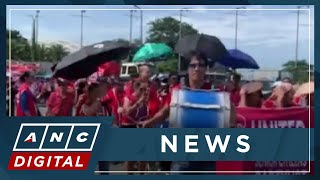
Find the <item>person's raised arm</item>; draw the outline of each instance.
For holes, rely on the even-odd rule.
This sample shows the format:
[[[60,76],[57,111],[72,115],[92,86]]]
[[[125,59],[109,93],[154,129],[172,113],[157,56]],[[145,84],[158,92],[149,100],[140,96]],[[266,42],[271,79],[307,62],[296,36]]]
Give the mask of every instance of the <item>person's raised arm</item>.
[[[124,100],[124,106],[123,104],[124,111],[126,114],[130,114],[132,111],[136,110],[141,102],[141,99],[140,99],[136,102],[133,103],[133,105],[127,97],[125,97]]]
[[[240,93],[240,101],[238,106],[241,107],[247,107],[246,102],[246,90],[243,86],[243,88],[241,88]]]
[[[148,120],[141,122],[140,126],[141,125],[144,128],[149,128],[154,127],[154,125],[162,123],[166,120],[169,116],[170,109],[168,105],[165,105],[164,107],[151,118]]]

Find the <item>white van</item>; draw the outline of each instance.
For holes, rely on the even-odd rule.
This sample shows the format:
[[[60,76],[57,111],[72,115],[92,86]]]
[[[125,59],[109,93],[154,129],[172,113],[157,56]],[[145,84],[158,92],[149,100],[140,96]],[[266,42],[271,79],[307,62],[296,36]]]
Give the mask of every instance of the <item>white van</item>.
[[[142,65],[148,65],[150,67],[152,74],[156,74],[157,72],[157,70],[154,64],[152,63],[147,63],[143,62],[145,63],[122,63],[121,68],[120,74],[120,78],[124,80],[128,80],[130,79],[130,75],[134,74],[138,74],[139,73],[139,69],[138,67]]]

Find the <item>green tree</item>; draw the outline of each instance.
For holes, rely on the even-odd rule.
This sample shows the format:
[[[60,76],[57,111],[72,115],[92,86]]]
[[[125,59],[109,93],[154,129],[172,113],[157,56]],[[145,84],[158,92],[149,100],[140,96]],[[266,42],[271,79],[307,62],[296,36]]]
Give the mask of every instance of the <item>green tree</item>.
[[[177,42],[179,38],[180,22],[174,18],[170,17],[165,17],[163,18],[154,20],[154,21],[147,23],[151,26],[148,32],[149,36],[147,39],[148,42],[159,42],[168,44],[169,46],[173,48]],[[182,28],[181,27],[182,36],[190,34],[194,34],[198,33],[198,30],[194,29],[191,24],[190,24],[183,22],[181,26]]]
[[[62,45],[58,44],[53,44],[55,45],[50,46],[48,50],[48,58],[47,56],[48,61],[55,62],[59,61],[65,56],[69,54],[69,53]]]
[[[30,44],[27,39],[22,36],[19,31],[13,30],[8,30],[6,32],[6,41],[7,49],[6,54],[8,59],[9,57],[9,35],[10,31],[11,31],[11,58],[14,60],[30,61],[34,59],[36,61],[45,61],[56,62],[60,60],[69,53],[62,45],[58,44],[54,44],[50,46],[46,46],[45,44],[36,44],[33,37],[32,41],[31,39],[33,45]],[[31,57],[34,55],[34,58]]]
[[[158,62],[156,65],[156,66],[160,73],[176,73],[177,71],[177,69],[178,59],[174,57],[172,58],[171,58],[166,61]]]
[[[50,54],[50,50],[46,45],[42,44],[37,44],[36,47],[36,60],[39,61],[48,61]]]
[[[11,59],[20,60],[30,60],[31,58],[31,47],[27,39],[22,36],[19,31],[14,30],[10,30],[6,30],[6,44],[7,48],[6,50],[6,54],[7,60],[9,57],[9,47],[10,40],[9,42],[10,31],[11,31]]]
[[[284,64],[283,65],[283,71],[285,71],[290,72],[293,76],[293,81],[299,83],[301,83],[309,81],[309,64],[308,63],[306,60],[298,60],[297,62],[297,66],[295,65],[296,63],[295,61],[289,61]],[[311,71],[314,67],[312,66],[314,65],[310,65],[311,67],[310,66]]]

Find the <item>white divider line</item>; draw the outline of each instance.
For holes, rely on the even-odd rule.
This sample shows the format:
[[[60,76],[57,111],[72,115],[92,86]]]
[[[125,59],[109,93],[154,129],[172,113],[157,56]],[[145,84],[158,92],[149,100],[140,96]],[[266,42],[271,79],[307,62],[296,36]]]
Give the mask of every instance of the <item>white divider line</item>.
[[[46,125],[46,126],[41,142],[39,148],[39,150],[42,149],[43,144],[46,137],[46,134],[48,130],[49,126],[50,125]]]
[[[74,125],[73,124],[69,133],[67,141],[64,149],[67,149],[72,135],[74,129]]]

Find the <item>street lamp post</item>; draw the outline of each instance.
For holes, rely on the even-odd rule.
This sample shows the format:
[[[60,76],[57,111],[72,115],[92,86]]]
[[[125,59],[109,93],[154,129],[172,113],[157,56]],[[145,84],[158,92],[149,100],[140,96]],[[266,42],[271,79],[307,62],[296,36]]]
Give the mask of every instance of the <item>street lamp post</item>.
[[[133,14],[134,10],[130,10],[130,23],[129,36],[129,41],[131,45],[132,43],[132,22]]]
[[[310,6],[300,5],[302,6],[297,6],[297,21],[296,36],[296,40],[295,55],[295,68],[297,68],[298,57],[299,45],[299,34],[300,18],[300,9],[304,7],[308,7]]]
[[[298,9],[297,12],[297,21],[296,36],[296,40],[295,55],[295,68],[297,68],[298,54],[299,38],[299,27],[300,21],[299,23],[300,19],[300,10],[301,6],[298,6],[297,9]]]
[[[188,11],[187,8],[182,8],[184,9],[180,9],[179,18],[180,23],[179,26],[179,39],[181,39],[182,35],[182,21],[183,11]],[[180,73],[181,69],[181,54],[179,54],[178,61],[178,73]]]
[[[38,43],[39,29],[39,16],[40,10],[37,10],[36,13],[36,17],[35,15],[36,21],[36,31],[35,42]]]
[[[138,9],[140,9],[140,39],[142,45],[143,43],[143,11],[139,6],[135,5],[134,6]]]
[[[31,17],[32,21],[31,28],[31,50],[30,48],[31,56],[31,60],[34,61],[35,61],[35,55],[36,39],[36,16],[34,15],[29,15],[27,16]]]
[[[241,9],[245,9],[245,7],[238,7],[237,9],[236,7],[235,20],[235,49],[237,49],[237,45],[238,35],[238,10]]]
[[[80,40],[80,46],[82,49],[83,45],[83,22],[84,14],[86,11],[85,10],[81,10],[81,33],[80,37],[81,35]]]

